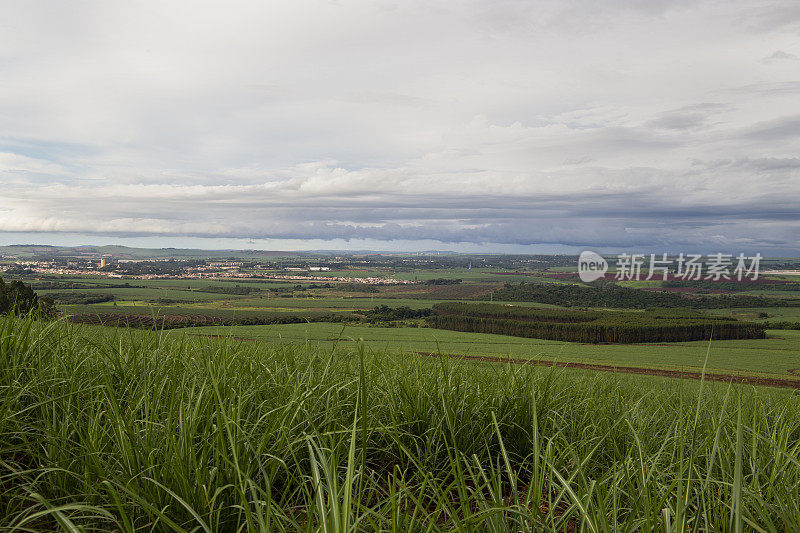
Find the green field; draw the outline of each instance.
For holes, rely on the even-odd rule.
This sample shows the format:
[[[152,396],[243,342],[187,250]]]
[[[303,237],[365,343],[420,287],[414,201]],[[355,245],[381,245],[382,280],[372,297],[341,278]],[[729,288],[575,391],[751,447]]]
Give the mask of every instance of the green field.
[[[146,301],[162,299],[178,300],[187,302],[208,301],[218,300],[230,298],[230,296],[223,294],[203,292],[191,290],[170,289],[166,288],[85,288],[76,289],[73,292],[84,294],[110,294],[115,296],[118,300],[125,301]],[[50,290],[40,290],[36,292],[45,296],[52,293],[67,293],[71,290],[55,289]]]
[[[716,314],[722,316],[731,316],[742,320],[765,321],[781,321],[800,322],[800,307],[765,307],[762,308],[718,309],[707,310],[708,313]],[[758,316],[762,313],[766,313],[769,317],[764,317]]]
[[[458,332],[425,328],[391,328],[352,326],[328,323],[310,323],[261,326],[212,326],[188,328],[173,332],[179,334],[226,336],[267,342],[296,343],[310,343],[316,346],[331,346],[335,343],[351,343],[361,338],[372,351],[437,353],[462,355],[495,356],[570,362],[656,368],[701,370],[709,352],[708,369],[721,372],[746,373],[785,377],[800,376],[800,331],[769,331],[768,339],[715,341],[710,344],[705,342],[623,345],[594,345],[521,338],[498,335]]]
[[[492,273],[503,271],[503,269],[495,268],[451,268],[447,269],[427,270],[420,269],[407,271],[401,271],[392,277],[403,279],[423,282],[432,279],[460,279],[464,282],[482,282],[529,281],[532,277],[521,275],[498,275]]]
[[[388,276],[421,281],[440,278],[464,280],[459,285],[433,285],[379,286],[376,293],[350,292],[355,288],[334,283],[329,287],[319,287],[320,283],[254,279],[111,279],[94,276],[61,277],[36,283],[64,282],[75,286],[74,292],[84,294],[112,294],[116,301],[85,305],[62,305],[63,315],[136,315],[217,317],[227,322],[248,318],[272,321],[273,316],[313,321],[323,320],[330,315],[361,315],[378,306],[398,307],[405,306],[416,310],[427,309],[449,298],[429,297],[437,294],[459,299],[471,287],[501,287],[503,283],[538,282],[540,277],[493,274],[507,269],[475,267],[471,268],[391,269],[386,268],[337,270],[315,273],[330,276]],[[678,370],[696,370],[702,368],[708,347],[704,342],[627,345],[590,345],[474,333],[466,333],[414,327],[380,327],[364,324],[349,324],[344,328],[342,345],[363,337],[369,350],[399,352],[422,352],[515,358]],[[713,371],[787,377],[797,376],[800,368],[800,337],[797,331],[771,330],[765,340],[712,341],[708,368]],[[284,343],[297,341],[327,348],[339,337],[342,327],[339,323],[314,323],[264,326],[203,326],[172,332],[193,335],[229,335],[234,337]],[[701,312],[744,320],[800,322],[800,307],[766,307],[762,308],[712,309]],[[238,286],[261,291],[243,295],[203,292],[204,288],[234,288]],[[659,286],[659,281],[622,282],[627,287],[650,288]],[[549,308],[560,306],[520,301],[512,305]],[[69,293],[70,289],[57,288],[38,291],[42,294]],[[771,291],[783,298],[798,296],[791,292]],[[110,288],[106,285],[128,283],[137,287]],[[557,280],[541,278],[549,283]]]
[[[62,305],[62,313],[79,315],[108,314],[206,316],[232,320],[248,317],[302,317],[311,321],[324,319],[327,314],[346,315],[365,312],[377,306],[407,306],[413,309],[426,309],[446,299],[425,297],[429,294],[457,295],[470,286],[498,287],[507,282],[534,282],[539,278],[519,275],[502,276],[491,273],[503,269],[467,268],[389,270],[385,269],[333,271],[318,273],[331,276],[351,276],[382,275],[422,281],[439,278],[463,279],[460,285],[380,286],[374,294],[348,292],[335,283],[329,288],[308,288],[312,283],[274,280],[200,279],[112,280],[88,276],[62,279],[75,285],[78,293],[114,294],[116,301],[89,305]],[[327,348],[342,334],[342,345],[363,337],[369,351],[422,352],[515,358],[678,370],[696,370],[702,368],[708,347],[705,342],[631,345],[592,345],[420,328],[347,325],[343,333],[341,324],[309,323],[265,326],[204,326],[173,332],[194,335],[222,335],[280,343],[305,342]],[[708,367],[710,371],[786,377],[798,376],[800,365],[800,336],[798,331],[772,330],[765,340],[712,341]],[[800,321],[800,308],[769,307],[737,309],[710,309],[706,313],[756,321]],[[232,288],[238,286],[262,291],[244,295],[202,292],[203,287]],[[623,282],[635,288],[658,287],[659,281]],[[515,306],[559,307],[532,302],[512,302]],[[126,283],[143,288],[109,288],[102,285]],[[63,288],[39,292],[70,292]],[[779,297],[791,297],[794,293],[780,293]]]
[[[297,292],[303,296],[287,298],[272,294],[244,295],[240,296],[190,291],[170,290],[164,291],[160,289],[95,289],[100,294],[120,292],[128,299],[122,299],[116,302],[116,306],[111,303],[103,303],[87,305],[62,305],[65,314],[78,313],[136,312],[155,313],[178,313],[191,312],[212,314],[219,311],[235,311],[250,312],[255,311],[282,312],[294,314],[303,314],[307,311],[348,312],[368,310],[381,305],[387,305],[391,307],[407,306],[413,309],[428,308],[437,303],[444,301],[439,299],[384,297],[380,294],[372,296],[352,296],[345,294],[334,296],[326,296],[322,290],[320,296],[310,297],[305,294],[313,291]],[[549,308],[557,306],[528,302],[515,302],[514,305]],[[157,298],[166,298],[182,301],[178,304],[159,304]],[[49,291],[41,291],[44,295]]]

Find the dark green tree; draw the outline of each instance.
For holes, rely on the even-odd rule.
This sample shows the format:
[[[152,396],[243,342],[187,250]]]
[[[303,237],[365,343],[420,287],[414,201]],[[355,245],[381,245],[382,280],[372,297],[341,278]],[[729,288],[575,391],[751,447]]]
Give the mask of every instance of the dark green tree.
[[[26,314],[32,311],[38,311],[45,316],[53,316],[55,313],[55,307],[52,298],[46,297],[39,298],[31,286],[17,280],[6,283],[0,276],[0,315],[7,314],[11,312],[18,314]]]

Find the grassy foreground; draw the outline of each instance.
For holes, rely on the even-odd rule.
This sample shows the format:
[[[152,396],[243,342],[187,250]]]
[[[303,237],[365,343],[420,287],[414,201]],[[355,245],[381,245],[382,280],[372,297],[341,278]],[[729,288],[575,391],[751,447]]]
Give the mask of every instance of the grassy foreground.
[[[398,531],[800,531],[800,397],[788,392],[489,364],[477,364],[367,351],[362,346],[333,348],[241,342],[0,318],[0,529],[22,531]]]

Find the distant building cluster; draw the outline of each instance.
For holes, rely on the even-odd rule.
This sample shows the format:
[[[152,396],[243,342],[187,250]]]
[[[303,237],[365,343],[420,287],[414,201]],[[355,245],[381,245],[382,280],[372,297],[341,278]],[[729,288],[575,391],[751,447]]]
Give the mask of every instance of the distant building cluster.
[[[265,279],[274,279],[304,281],[320,281],[320,280],[341,282],[360,283],[374,285],[392,285],[413,284],[418,283],[414,281],[394,278],[370,277],[347,277],[329,276],[323,277],[315,276],[267,274],[259,277]]]

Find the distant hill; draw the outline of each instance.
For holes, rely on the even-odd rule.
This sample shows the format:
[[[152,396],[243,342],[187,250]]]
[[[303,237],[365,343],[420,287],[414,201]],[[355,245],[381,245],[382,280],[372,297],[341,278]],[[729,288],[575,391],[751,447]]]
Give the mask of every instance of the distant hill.
[[[7,246],[0,246],[0,255],[7,256],[12,255],[20,258],[43,257],[66,257],[109,256],[121,259],[136,259],[189,258],[208,259],[247,258],[251,259],[295,256],[303,254],[309,256],[308,252],[249,250],[211,250],[168,248],[136,248],[116,245],[100,246],[77,246],[73,247],[42,245],[11,245]]]
[[[374,250],[352,250],[346,251],[336,250],[286,251],[252,250],[213,250],[170,248],[137,248],[118,245],[93,246],[87,245],[70,247],[62,246],[21,244],[19,245],[0,246],[0,255],[6,256],[11,255],[21,258],[42,257],[92,257],[109,256],[119,259],[157,259],[170,258],[193,259],[251,259],[285,257],[353,256],[382,255],[404,256],[431,255],[447,256],[461,255],[455,252],[440,251],[410,252],[390,252]]]

